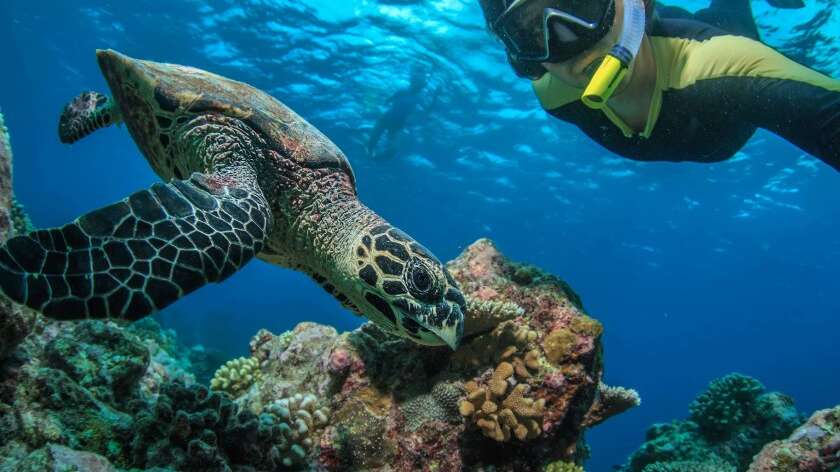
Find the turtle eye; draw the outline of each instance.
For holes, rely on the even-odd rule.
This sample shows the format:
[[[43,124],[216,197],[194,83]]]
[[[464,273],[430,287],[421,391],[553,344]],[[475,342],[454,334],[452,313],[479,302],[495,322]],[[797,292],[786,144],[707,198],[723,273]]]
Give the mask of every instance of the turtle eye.
[[[420,267],[413,271],[412,278],[415,287],[418,291],[423,292],[427,292],[431,287],[431,276],[425,268]]]
[[[434,302],[439,296],[435,275],[428,266],[418,259],[412,259],[409,263],[404,277],[411,295],[423,301],[430,302]]]

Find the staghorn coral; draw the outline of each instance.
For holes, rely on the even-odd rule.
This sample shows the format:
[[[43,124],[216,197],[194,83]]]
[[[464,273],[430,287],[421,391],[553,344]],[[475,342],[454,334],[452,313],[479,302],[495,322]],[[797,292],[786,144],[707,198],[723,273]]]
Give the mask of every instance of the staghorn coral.
[[[522,362],[525,375],[510,362],[503,361],[498,365],[485,385],[480,385],[473,380],[464,385],[468,396],[458,405],[461,415],[472,420],[481,430],[484,435],[500,442],[508,441],[513,437],[521,441],[536,438],[541,432],[541,421],[545,403],[544,399],[535,400],[526,396],[529,388],[526,383],[519,383],[511,388],[508,379],[519,377],[521,381],[528,374],[527,370],[528,366],[538,368],[532,355],[528,363]]]
[[[522,307],[515,303],[507,301],[485,300],[474,297],[466,297],[467,307],[465,317],[464,336],[467,337],[475,334],[489,331],[493,329],[502,322],[524,315],[525,311]]]
[[[401,406],[402,413],[406,419],[406,425],[409,431],[415,431],[428,422],[436,421],[450,423],[458,423],[461,419],[459,412],[459,403],[464,391],[456,384],[448,382],[439,382],[434,385],[431,392],[416,396],[404,402]]]
[[[229,361],[219,368],[211,381],[210,386],[213,390],[223,391],[236,398],[244,394],[252,385],[261,381],[262,377],[259,362],[256,358],[252,357],[249,358],[241,357]]]
[[[547,465],[544,470],[544,472],[585,472],[582,466],[580,466],[571,462],[563,461],[557,461]]]
[[[602,382],[599,384],[598,395],[595,401],[584,419],[584,425],[590,427],[599,424],[609,418],[624,412],[641,404],[641,399],[637,391],[620,387],[616,387],[608,386]]]
[[[312,451],[315,444],[316,430],[322,428],[327,425],[329,418],[329,409],[318,406],[317,396],[310,394],[297,394],[291,397],[278,400],[267,407],[265,412],[278,419],[281,434],[279,448],[282,453],[280,461],[285,467],[299,466],[306,463],[308,454]]]

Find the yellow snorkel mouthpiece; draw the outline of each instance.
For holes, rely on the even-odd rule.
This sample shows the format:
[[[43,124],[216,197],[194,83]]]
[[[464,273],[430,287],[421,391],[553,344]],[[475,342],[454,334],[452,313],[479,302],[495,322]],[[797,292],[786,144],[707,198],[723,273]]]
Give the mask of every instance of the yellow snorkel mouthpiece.
[[[609,99],[613,94],[627,73],[629,65],[611,53],[606,56],[585,89],[581,98],[582,102],[589,107],[593,109],[600,109],[604,107]]]
[[[646,24],[646,15],[644,5],[641,0],[623,0],[623,13],[622,30],[618,41],[602,62],[582,94],[581,100],[587,106],[593,109],[602,109],[616,90],[626,75],[631,64],[640,50]]]

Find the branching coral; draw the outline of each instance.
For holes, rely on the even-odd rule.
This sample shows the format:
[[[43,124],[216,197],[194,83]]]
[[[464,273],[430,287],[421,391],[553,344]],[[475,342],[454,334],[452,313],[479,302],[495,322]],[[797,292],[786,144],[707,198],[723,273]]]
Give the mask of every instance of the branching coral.
[[[524,315],[525,311],[522,307],[515,303],[507,301],[483,300],[471,297],[466,297],[467,309],[465,315],[465,328],[464,335],[467,336],[477,333],[487,332],[491,330],[502,322]]]
[[[260,381],[262,377],[258,360],[253,357],[248,358],[240,357],[227,362],[216,373],[211,381],[210,387],[214,390],[223,391],[235,398],[240,396],[246,392],[252,385]]]
[[[314,444],[313,438],[315,431],[328,423],[329,409],[318,406],[317,396],[311,394],[297,394],[291,397],[278,400],[267,407],[265,412],[275,417],[280,421],[280,428],[281,436],[278,448],[282,451],[281,463],[286,467],[291,467],[305,463],[306,459]]]
[[[690,418],[699,425],[704,434],[714,439],[726,439],[735,426],[745,421],[756,399],[764,391],[764,387],[758,380],[736,373],[712,381],[709,386],[689,407],[691,414]]]
[[[611,417],[624,412],[641,404],[641,399],[637,391],[621,387],[616,387],[608,386],[602,382],[599,384],[598,395],[595,401],[590,409],[587,413],[583,424],[587,427],[591,427],[600,423]]]
[[[535,400],[526,396],[529,388],[526,383],[517,383],[511,388],[515,380],[524,380],[529,374],[527,369],[538,369],[537,355],[536,351],[530,351],[524,360],[520,360],[516,366],[511,362],[504,361],[499,364],[485,385],[481,385],[472,380],[465,385],[468,397],[460,402],[459,409],[462,416],[472,419],[485,436],[501,442],[510,440],[512,436],[521,441],[535,438],[541,434],[541,421],[545,403],[544,399]]]

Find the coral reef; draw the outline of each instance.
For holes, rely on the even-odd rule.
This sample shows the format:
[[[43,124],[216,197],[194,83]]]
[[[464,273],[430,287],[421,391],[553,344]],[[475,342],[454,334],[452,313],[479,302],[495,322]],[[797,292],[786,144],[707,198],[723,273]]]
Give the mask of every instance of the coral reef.
[[[802,425],[795,430],[788,438],[771,442],[764,447],[754,458],[748,472],[835,472],[840,469],[840,405],[833,408],[817,411]]]
[[[248,358],[244,357],[240,357],[229,361],[222,366],[215,374],[210,383],[210,387],[214,390],[227,392],[231,397],[236,398],[244,394],[253,385],[261,380],[262,376],[258,359],[253,357]]]
[[[802,422],[803,418],[795,409],[792,399],[777,392],[765,392],[761,383],[750,377],[739,374],[731,374],[713,381],[690,406],[690,420],[679,420],[666,424],[655,424],[648,430],[645,443],[631,457],[628,465],[623,466],[623,472],[637,472],[729,470],[745,471],[754,455],[768,442],[785,437]]]
[[[507,261],[488,240],[480,240],[447,266],[470,298],[472,329],[456,353],[445,347],[424,347],[386,333],[370,323],[348,334],[316,323],[301,323],[281,336],[262,330],[251,340],[251,357],[231,361],[218,371],[209,388],[195,383],[194,371],[210,366],[208,350],[179,346],[172,332],[149,320],[127,325],[96,321],[61,323],[40,321],[36,330],[1,364],[0,399],[0,470],[36,470],[45,467],[97,470],[138,469],[198,471],[365,470],[467,470],[580,472],[587,450],[582,436],[585,428],[639,403],[632,391],[602,385],[602,326],[581,311],[579,300],[562,281],[535,268]]]

